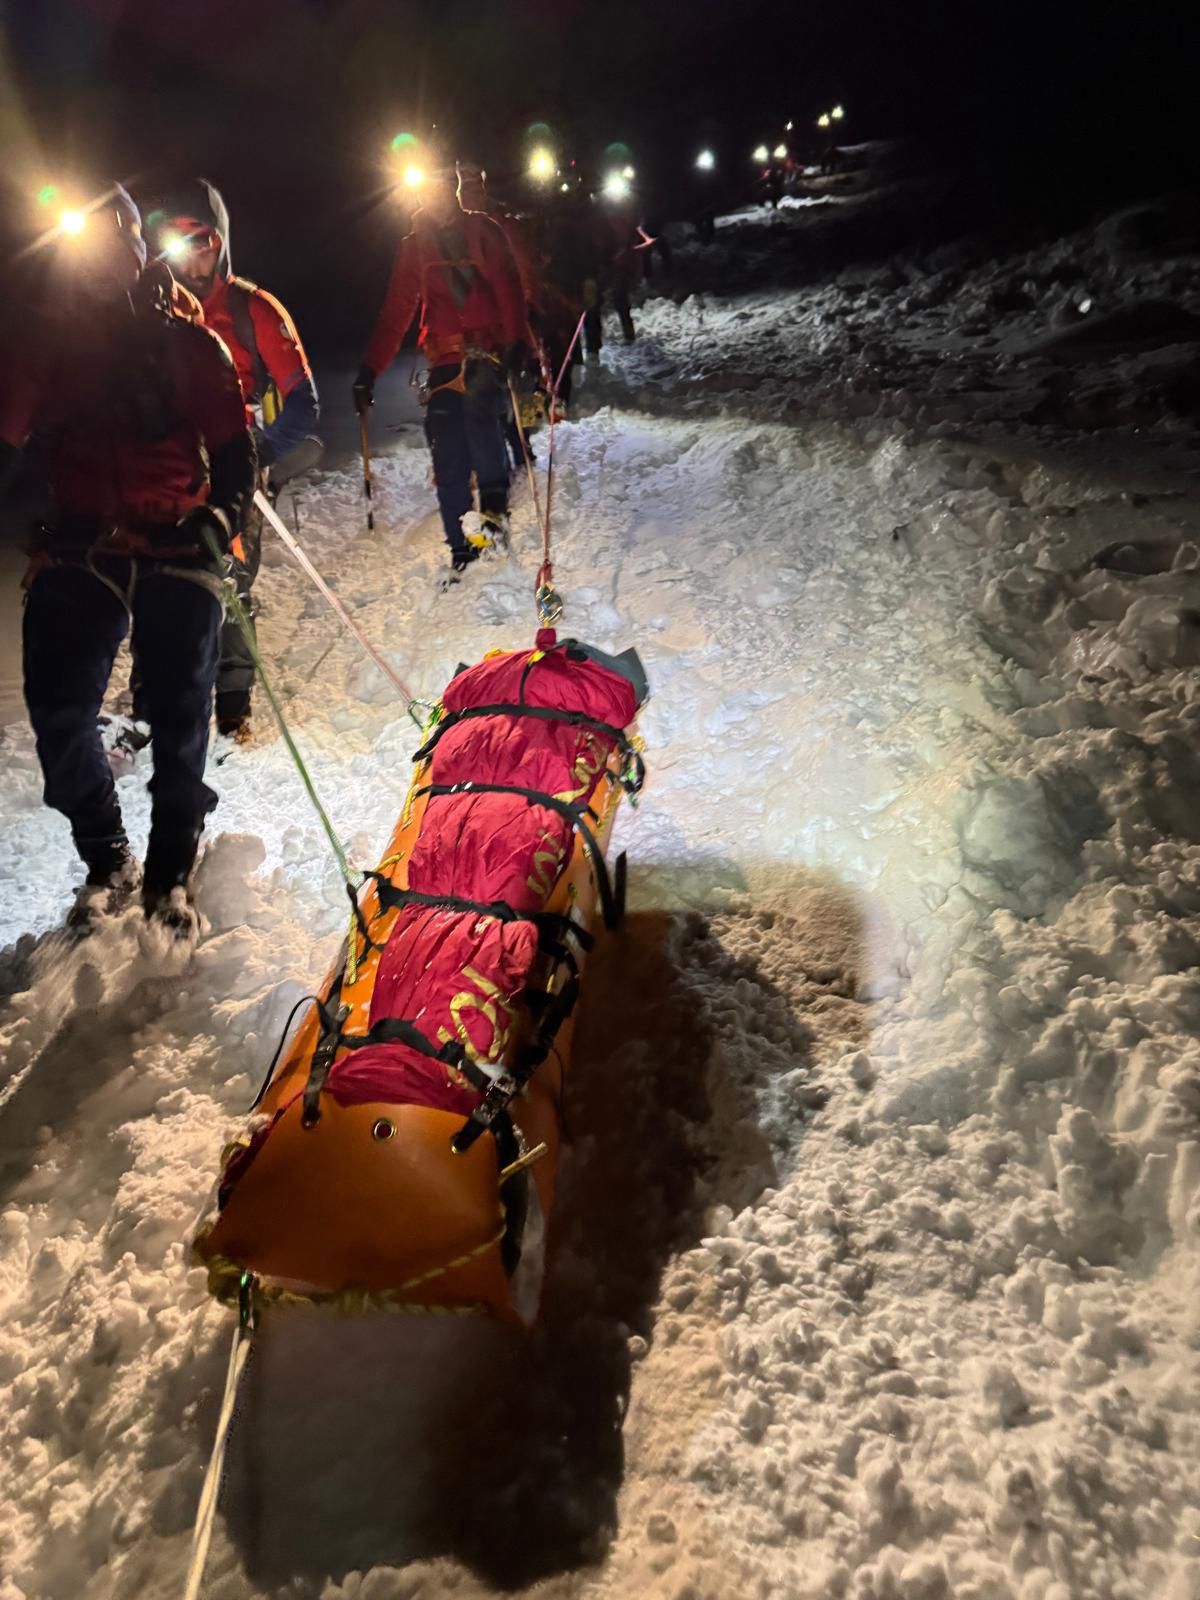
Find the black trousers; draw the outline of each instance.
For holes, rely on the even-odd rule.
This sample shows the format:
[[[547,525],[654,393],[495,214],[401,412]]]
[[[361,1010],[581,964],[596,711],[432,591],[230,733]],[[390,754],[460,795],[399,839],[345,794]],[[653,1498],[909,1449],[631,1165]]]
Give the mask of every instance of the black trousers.
[[[236,618],[230,613],[225,618],[221,631],[215,710],[218,721],[236,720],[249,715],[256,674],[250,646]],[[240,539],[241,555],[234,554],[231,559],[235,590],[254,635],[257,612],[253,591],[261,563],[264,517],[256,506],[251,506]],[[282,485],[316,467],[323,453],[323,444],[311,435],[299,443],[272,465],[268,479],[262,484],[273,501]]]
[[[241,718],[249,714],[255,678],[255,666],[249,643],[235,617],[229,613],[221,626],[215,710],[218,721]],[[254,634],[257,612],[252,589],[261,564],[263,519],[257,508],[252,508],[245,529],[240,536],[241,556],[233,555],[231,562],[235,591]]]
[[[460,371],[456,364],[431,369],[428,379],[431,392],[426,410],[425,433],[431,452],[437,496],[446,541],[453,553],[461,552],[467,542],[461,527],[462,516],[472,509],[471,476],[475,476],[481,511],[505,512],[508,508],[510,470],[505,428],[511,413],[508,393],[492,363],[467,362],[465,392],[444,386]]]
[[[126,838],[111,768],[103,749],[97,720],[119,646],[130,629],[142,677],[140,695],[153,740],[151,857],[172,861],[168,876],[180,881],[191,866],[204,818],[218,800],[204,779],[222,607],[208,575],[187,576],[152,563],[107,559],[90,567],[66,563],[49,566],[37,574],[27,595],[23,627],[24,687],[43,777],[45,803],[68,817],[79,853],[90,866]],[[181,868],[176,863],[191,839],[191,855]]]
[[[603,345],[603,322],[604,302],[606,293],[618,315],[623,334],[628,338],[633,338],[635,330],[631,312],[632,271],[624,268],[615,268],[603,284],[595,280],[588,280],[584,287],[585,305],[584,342],[588,353],[599,353]]]

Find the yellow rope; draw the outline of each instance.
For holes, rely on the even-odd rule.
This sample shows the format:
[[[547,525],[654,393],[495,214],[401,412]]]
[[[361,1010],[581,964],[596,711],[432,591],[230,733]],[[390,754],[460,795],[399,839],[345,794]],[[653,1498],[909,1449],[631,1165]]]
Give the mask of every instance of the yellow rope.
[[[397,1297],[471,1263],[497,1247],[503,1239],[505,1228],[504,1210],[502,1206],[499,1228],[489,1239],[459,1256],[413,1276],[386,1290],[352,1289],[306,1294],[256,1284],[255,1297],[260,1304],[281,1305],[311,1304],[343,1312],[377,1309],[405,1309]],[[216,1256],[207,1260],[209,1293],[221,1303],[230,1304],[236,1302],[244,1268],[224,1257]],[[411,1309],[449,1310],[453,1308],[432,1308],[422,1306]]]

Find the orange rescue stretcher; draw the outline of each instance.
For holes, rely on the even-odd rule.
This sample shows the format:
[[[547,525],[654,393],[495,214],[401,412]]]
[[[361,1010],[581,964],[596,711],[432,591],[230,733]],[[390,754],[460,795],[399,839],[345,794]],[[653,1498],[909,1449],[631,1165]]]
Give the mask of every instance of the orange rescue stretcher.
[[[562,1098],[580,977],[597,908],[610,928],[618,923],[624,902],[624,857],[610,876],[606,855],[621,794],[636,799],[645,771],[632,725],[646,694],[645,674],[634,651],[613,657],[543,629],[534,650],[493,654],[452,678],[428,728],[406,803],[382,861],[358,893],[352,935],[278,1066],[270,1072],[241,1137],[224,1153],[215,1200],[193,1243],[214,1295],[243,1309],[296,1299],[351,1308],[483,1310],[529,1322],[536,1314],[559,1155]]]

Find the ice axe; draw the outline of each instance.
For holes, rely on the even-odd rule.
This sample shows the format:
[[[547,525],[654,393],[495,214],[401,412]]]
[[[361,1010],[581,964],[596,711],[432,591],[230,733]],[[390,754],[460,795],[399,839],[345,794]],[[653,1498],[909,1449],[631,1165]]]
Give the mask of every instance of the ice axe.
[[[363,412],[360,416],[360,435],[363,470],[364,493],[367,504],[367,527],[370,532],[374,530],[373,502],[373,484],[370,458],[367,414]]]

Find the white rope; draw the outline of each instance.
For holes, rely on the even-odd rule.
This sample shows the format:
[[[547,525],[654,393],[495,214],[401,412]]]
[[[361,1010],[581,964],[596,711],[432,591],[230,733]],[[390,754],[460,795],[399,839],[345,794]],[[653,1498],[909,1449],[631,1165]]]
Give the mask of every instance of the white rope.
[[[198,1600],[215,1518],[228,1435],[234,1414],[237,1388],[248,1357],[251,1339],[250,1330],[238,1323],[232,1344],[224,1394],[211,1456],[201,1493],[193,1533],[190,1562],[184,1592],[184,1600]]]
[[[255,503],[293,556],[329,603],[349,630],[401,694],[411,715],[414,698],[395,671],[357,625],[343,603],[325,581],[260,489],[254,496]],[[414,714],[413,719],[420,728],[420,721]]]

